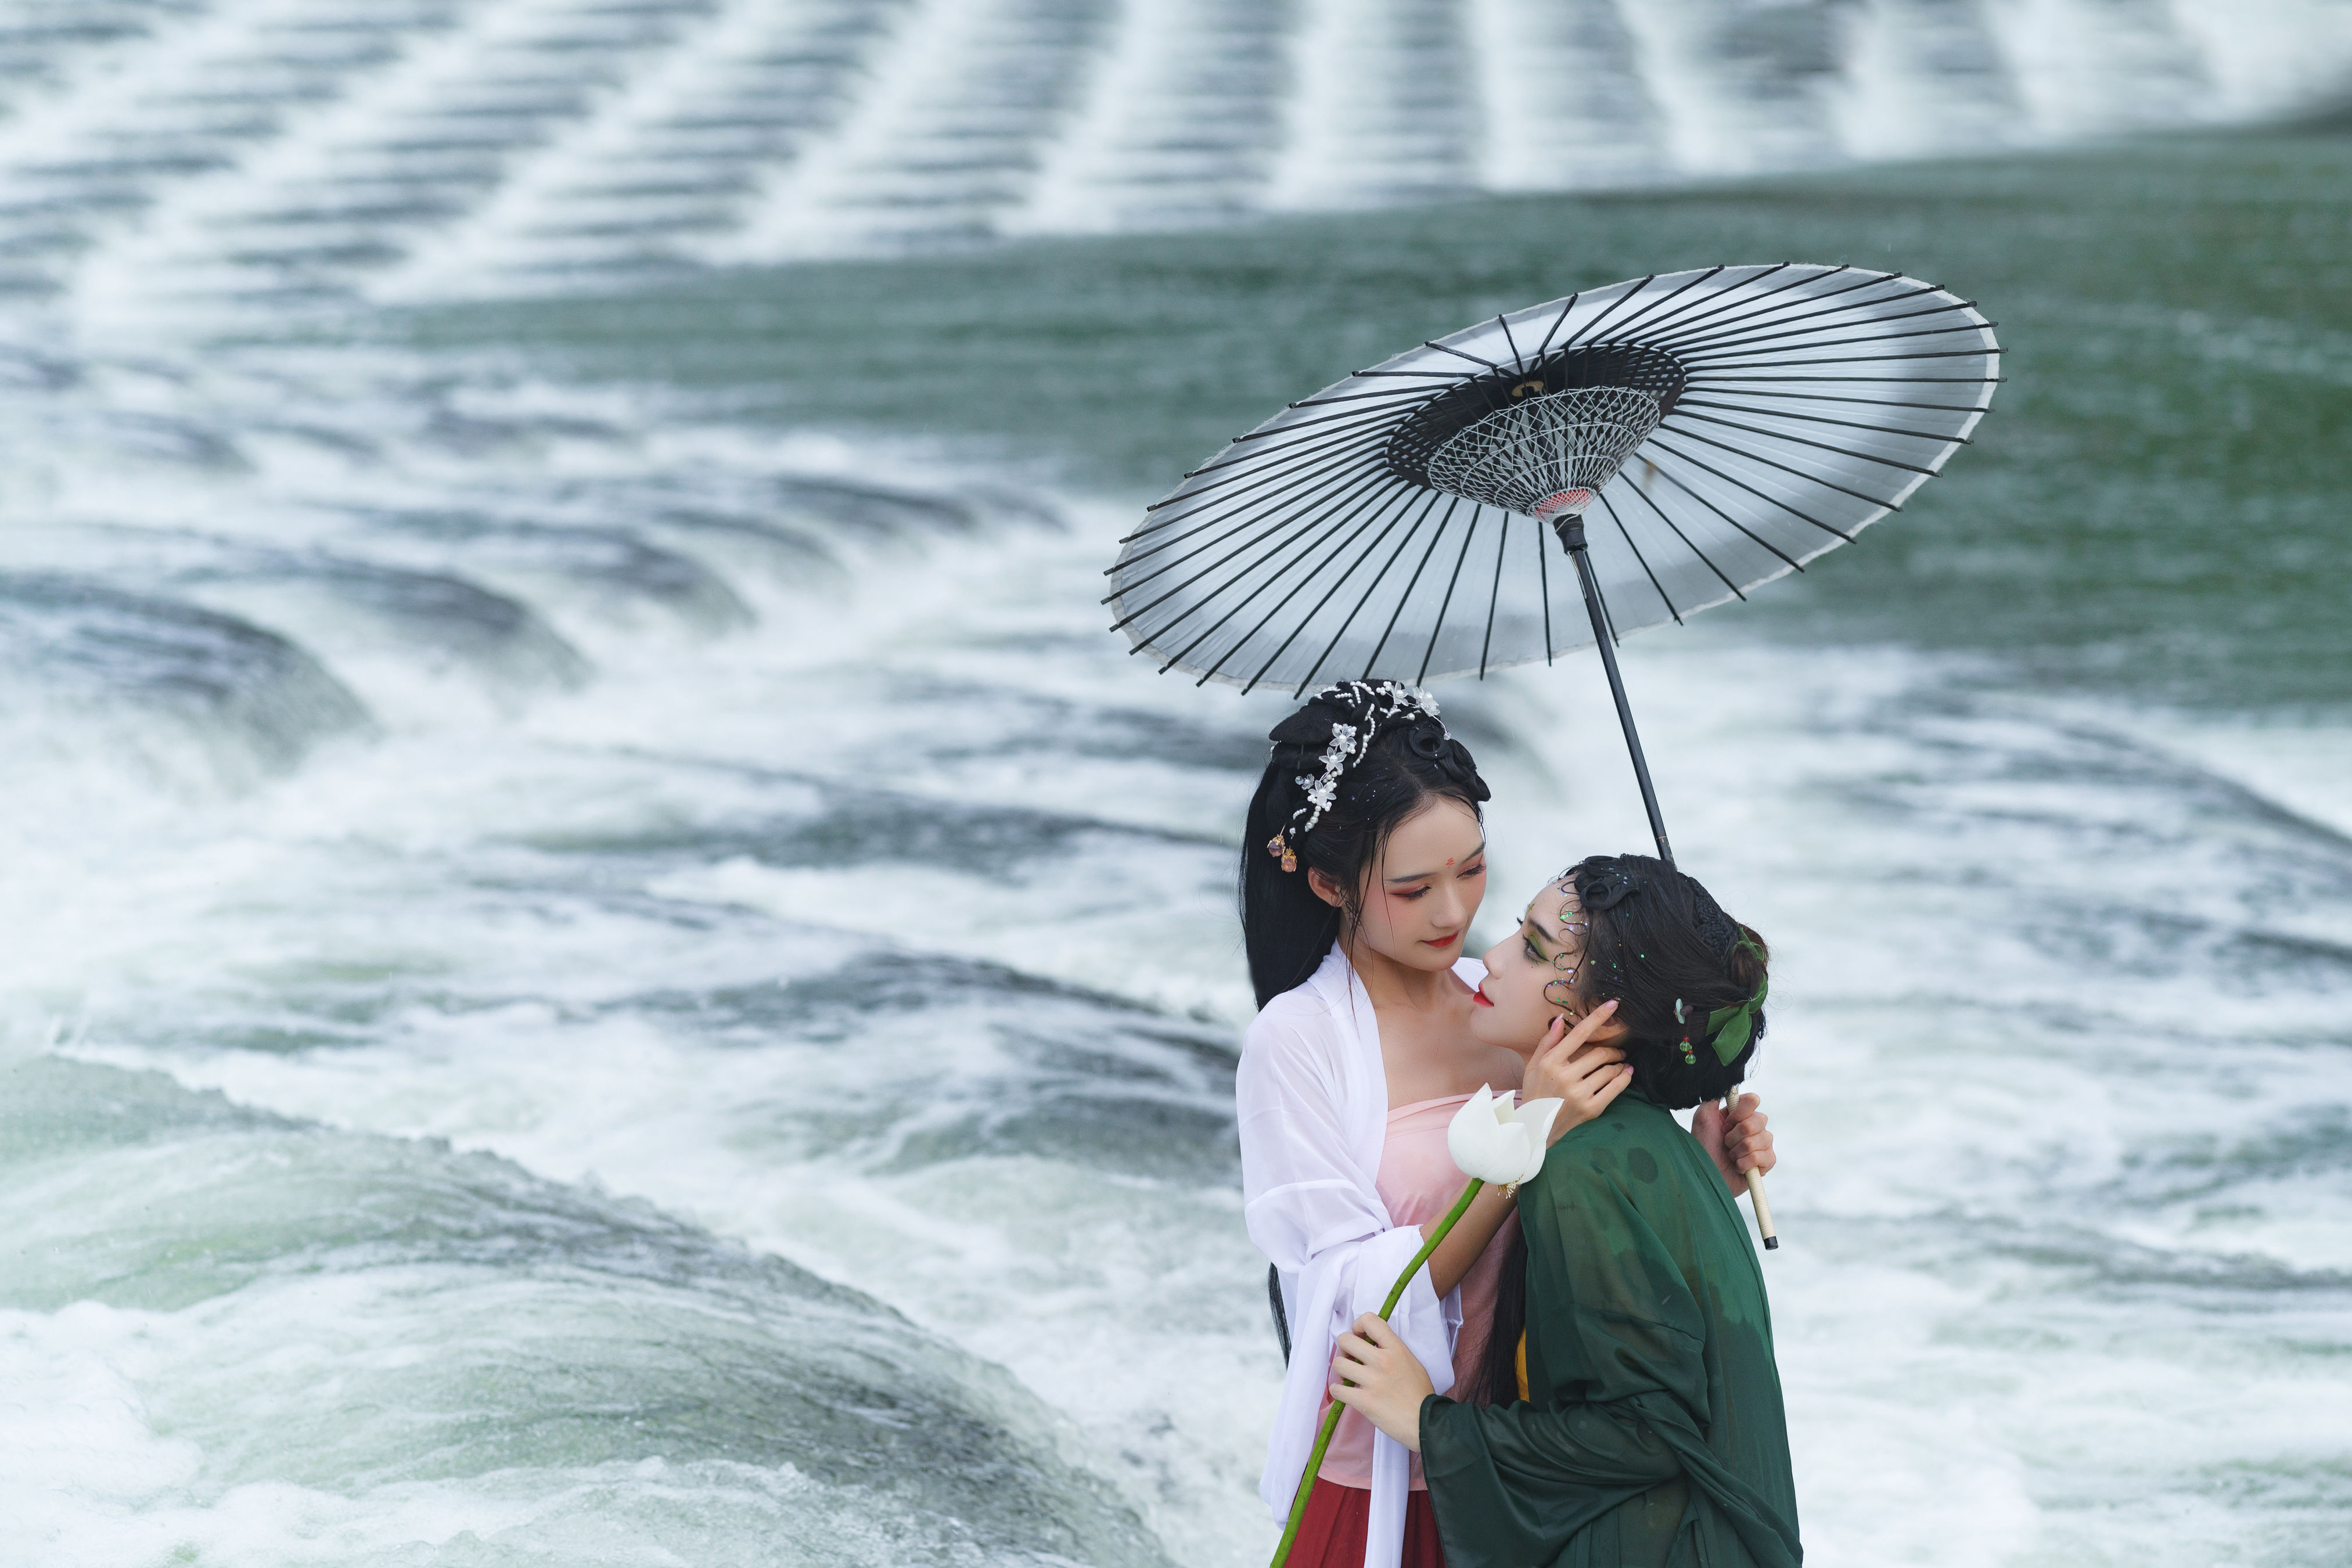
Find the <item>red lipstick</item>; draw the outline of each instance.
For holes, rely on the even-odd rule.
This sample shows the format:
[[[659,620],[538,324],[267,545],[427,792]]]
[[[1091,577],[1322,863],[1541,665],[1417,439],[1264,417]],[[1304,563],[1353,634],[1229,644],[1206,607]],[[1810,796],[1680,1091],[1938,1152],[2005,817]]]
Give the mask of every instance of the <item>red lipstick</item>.
[[[1472,1000],[1475,1005],[1490,1007],[1496,1005],[1486,996],[1482,986],[1474,990]]]

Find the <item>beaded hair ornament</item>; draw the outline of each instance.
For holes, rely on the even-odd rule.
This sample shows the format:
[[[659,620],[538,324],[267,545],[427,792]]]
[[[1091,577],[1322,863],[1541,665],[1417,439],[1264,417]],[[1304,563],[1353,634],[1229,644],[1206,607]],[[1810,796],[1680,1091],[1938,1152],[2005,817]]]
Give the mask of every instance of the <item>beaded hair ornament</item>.
[[[1294,872],[1299,868],[1295,846],[1301,836],[1312,830],[1337,801],[1339,789],[1348,769],[1367,756],[1382,728],[1398,721],[1437,720],[1440,709],[1433,696],[1393,681],[1366,682],[1358,679],[1319,689],[1309,700],[1326,702],[1355,714],[1356,723],[1334,723],[1320,760],[1320,777],[1297,776],[1295,781],[1306,798],[1282,830],[1268,839],[1265,847],[1269,856],[1278,859],[1285,873]]]

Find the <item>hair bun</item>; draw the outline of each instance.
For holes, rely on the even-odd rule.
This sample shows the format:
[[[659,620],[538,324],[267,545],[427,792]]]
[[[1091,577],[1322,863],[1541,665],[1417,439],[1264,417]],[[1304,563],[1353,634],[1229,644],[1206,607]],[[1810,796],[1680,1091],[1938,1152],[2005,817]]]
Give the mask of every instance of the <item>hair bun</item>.
[[[1484,803],[1491,798],[1491,791],[1478,773],[1471,753],[1459,741],[1448,737],[1440,754],[1435,760],[1437,766],[1450,780],[1465,790],[1476,803]]]
[[[1728,956],[1738,946],[1742,934],[1738,926],[1703,889],[1695,889],[1695,928],[1700,938],[1715,950]]]
[[[1612,863],[1596,867],[1580,868],[1574,874],[1574,885],[1580,904],[1588,911],[1611,910],[1639,890],[1639,883],[1622,867]]]
[[[1444,776],[1482,804],[1491,797],[1491,792],[1479,776],[1470,752],[1446,731],[1442,722],[1434,719],[1425,719],[1413,724],[1406,734],[1406,744],[1414,755],[1433,764]]]

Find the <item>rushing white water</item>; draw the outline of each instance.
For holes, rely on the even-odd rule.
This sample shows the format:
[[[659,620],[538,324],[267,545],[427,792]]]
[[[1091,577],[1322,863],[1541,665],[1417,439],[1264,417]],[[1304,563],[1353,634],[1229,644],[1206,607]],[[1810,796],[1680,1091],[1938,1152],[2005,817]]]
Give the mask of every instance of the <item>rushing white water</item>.
[[[1282,700],[1196,691],[1127,658],[1093,602],[1136,498],[1067,494],[1012,453],[758,428],[659,382],[585,387],[495,342],[440,353],[221,343],[306,305],[499,295],[723,261],[869,251],[1926,153],[2281,112],[2342,90],[2352,27],[2321,0],[2173,6],[2099,0],[1268,4],[1063,0],[13,0],[0,4],[0,281],[21,307],[0,363],[0,1565],[631,1563],[1248,1564],[1271,1542],[1253,1484],[1279,1367],[1237,1205],[1229,1078],[1245,997],[1230,908],[1233,833]],[[1822,1564],[2321,1563],[2339,1553],[2352,1249],[2342,1019],[2352,998],[2352,734],[2250,714],[2238,724],[2021,690],[2000,665],[1892,647],[1805,652],[1717,621],[1629,645],[1625,658],[1684,858],[1776,944],[1778,1008],[1763,1083],[1785,1137],[1772,1283],[1811,1557]],[[1644,841],[1611,717],[1581,664],[1442,693],[1496,784],[1496,913],[1576,852]],[[2327,335],[2161,310],[2150,321],[2213,360],[2339,384]]]
[[[807,1563],[1254,1561],[1271,1535],[1251,1492],[1277,1369],[1231,1167],[1230,1050],[1245,1010],[1228,902],[1231,831],[1281,705],[1149,679],[1089,606],[1118,509],[1044,517],[942,454],[757,438],[647,393],[559,392],[479,368],[257,350],[193,364],[16,355],[0,426],[41,524],[11,528],[0,587],[6,701],[7,1190],[4,1510],[24,1522],[0,1562],[539,1562],[549,1551]],[[1787,1141],[1773,1282],[1812,1557],[1825,1564],[2126,1562],[2299,1561],[2345,1501],[2336,1474],[2352,1228],[2332,1214],[2344,1133],[2336,1023],[2352,994],[2352,825],[2330,784],[2352,752],[2340,730],[2242,733],[1979,691],[1986,669],[1885,648],[1808,654],[1704,626],[1626,651],[1684,857],[1776,943],[1782,1008],[1764,1079]],[[1496,786],[1497,907],[1581,849],[1643,839],[1608,711],[1581,667],[1448,690]]]
[[[1390,204],[1477,191],[1563,190],[2055,142],[2125,130],[2257,119],[2332,101],[2352,87],[2352,16],[2330,0],[1898,0],[1777,4],[1738,0],[1415,0],[1176,5],[1159,0],[479,0],[12,1],[0,8],[6,113],[0,129],[0,286],[69,298],[90,325],[147,320],[175,299],[440,298],[700,264],[888,251],[1022,233],[1168,227],[1265,211]]]

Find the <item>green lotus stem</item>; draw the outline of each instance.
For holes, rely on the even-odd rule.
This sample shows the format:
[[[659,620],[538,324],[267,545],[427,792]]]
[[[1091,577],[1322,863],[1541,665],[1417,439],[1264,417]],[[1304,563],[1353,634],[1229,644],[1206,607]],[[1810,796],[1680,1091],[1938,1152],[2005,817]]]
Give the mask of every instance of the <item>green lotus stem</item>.
[[[1302,1523],[1314,1484],[1345,1405],[1334,1399],[1326,1415],[1295,1494],[1288,1521],[1269,1568],[1283,1568]],[[1396,1280],[1379,1314],[1385,1321],[1394,1310],[1410,1283],[1465,1214],[1485,1184],[1474,1176],[1454,1205]]]

